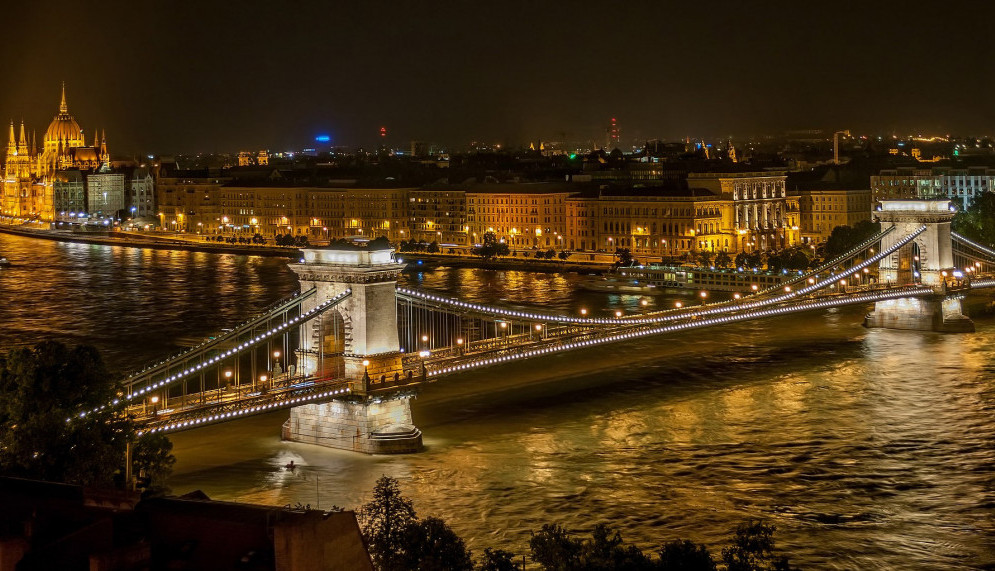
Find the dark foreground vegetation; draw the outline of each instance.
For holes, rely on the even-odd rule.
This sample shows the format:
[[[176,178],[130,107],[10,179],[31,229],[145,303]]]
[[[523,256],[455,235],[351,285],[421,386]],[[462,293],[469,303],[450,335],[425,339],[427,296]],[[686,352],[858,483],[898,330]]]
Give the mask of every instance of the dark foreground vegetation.
[[[649,553],[625,542],[618,531],[603,523],[595,525],[589,536],[584,537],[558,525],[547,524],[533,532],[528,544],[520,552],[486,548],[476,559],[462,539],[445,521],[436,517],[419,518],[410,500],[404,496],[396,480],[383,475],[376,483],[371,500],[359,510],[360,523],[376,568],[382,571],[443,571],[509,571],[522,568],[527,565],[549,571],[653,570],[668,571],[779,571],[792,569],[786,556],[775,552],[774,527],[762,521],[748,520],[735,530],[727,546],[714,556],[707,546],[685,539],[674,539],[664,543]]]

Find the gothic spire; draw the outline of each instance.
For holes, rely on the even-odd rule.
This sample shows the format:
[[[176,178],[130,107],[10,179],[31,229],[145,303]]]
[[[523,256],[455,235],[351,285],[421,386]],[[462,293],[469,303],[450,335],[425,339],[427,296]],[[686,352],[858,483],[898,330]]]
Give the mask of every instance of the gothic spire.
[[[11,120],[9,132],[8,150],[8,154],[16,154],[16,141],[15,137],[14,124],[13,120]]]
[[[68,108],[66,100],[65,86],[65,82],[63,80],[62,85],[62,90],[61,101],[59,110],[60,114],[64,114],[68,113]]]
[[[20,126],[20,133],[18,143],[18,154],[22,154],[27,155],[28,151],[28,142],[25,133],[25,127],[23,119]]]

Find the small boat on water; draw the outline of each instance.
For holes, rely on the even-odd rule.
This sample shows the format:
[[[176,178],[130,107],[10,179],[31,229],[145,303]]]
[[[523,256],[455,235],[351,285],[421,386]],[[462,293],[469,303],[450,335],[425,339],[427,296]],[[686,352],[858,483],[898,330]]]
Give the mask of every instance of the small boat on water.
[[[7,267],[12,265],[10,261],[5,257],[0,256],[0,267]]]

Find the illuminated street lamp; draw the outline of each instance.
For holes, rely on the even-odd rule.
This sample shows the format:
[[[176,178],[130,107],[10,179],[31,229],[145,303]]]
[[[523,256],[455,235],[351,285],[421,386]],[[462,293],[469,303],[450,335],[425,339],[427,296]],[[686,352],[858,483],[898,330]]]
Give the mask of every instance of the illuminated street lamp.
[[[587,310],[586,308],[582,308],[581,307],[580,312],[582,316],[586,316],[587,314]]]
[[[678,308],[682,308],[683,306],[682,302],[678,301],[675,303],[675,307]]]
[[[615,316],[616,318],[620,318],[622,315],[623,314],[621,310],[617,310],[616,312],[615,310]]]

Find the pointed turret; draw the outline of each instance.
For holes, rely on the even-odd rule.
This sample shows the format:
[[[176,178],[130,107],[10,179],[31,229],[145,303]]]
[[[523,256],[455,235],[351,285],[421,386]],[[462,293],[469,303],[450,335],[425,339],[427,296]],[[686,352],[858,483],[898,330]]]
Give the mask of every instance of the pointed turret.
[[[68,108],[66,100],[65,83],[63,80],[62,85],[62,90],[60,107],[59,108],[60,114],[68,114]]]
[[[14,124],[13,120],[11,120],[9,132],[8,149],[8,156],[16,155],[16,141],[15,137]]]
[[[106,136],[105,131],[102,131],[101,146],[100,159],[103,164],[102,170],[110,170],[110,159],[109,154],[107,149]]]
[[[23,119],[20,126],[20,133],[18,143],[18,155],[28,155],[28,143],[27,138],[25,132],[25,127]]]

